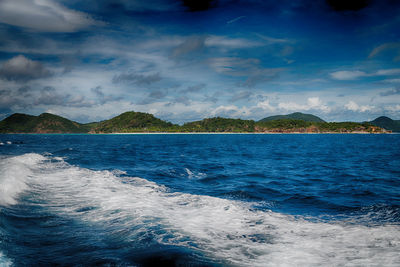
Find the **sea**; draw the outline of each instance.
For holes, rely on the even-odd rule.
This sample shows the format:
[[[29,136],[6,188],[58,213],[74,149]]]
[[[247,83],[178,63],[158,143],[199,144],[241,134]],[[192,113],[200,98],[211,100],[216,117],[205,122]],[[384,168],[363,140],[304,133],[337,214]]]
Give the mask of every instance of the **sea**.
[[[396,134],[121,134],[88,135],[57,134],[0,135],[0,266],[334,266],[400,266],[400,135]]]

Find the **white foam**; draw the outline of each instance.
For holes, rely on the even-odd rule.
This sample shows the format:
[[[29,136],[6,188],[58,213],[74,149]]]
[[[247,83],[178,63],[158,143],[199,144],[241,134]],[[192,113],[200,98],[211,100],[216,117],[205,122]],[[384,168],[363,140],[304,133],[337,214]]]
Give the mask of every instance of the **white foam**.
[[[188,178],[191,179],[197,179],[204,178],[206,175],[207,174],[199,172],[195,173],[190,170],[191,169],[185,168],[184,169],[186,173]]]
[[[256,210],[248,203],[217,198],[213,197],[175,192],[170,192],[167,188],[141,178],[129,177],[119,177],[108,171],[94,171],[69,165],[62,160],[57,162],[44,160],[41,155],[29,154],[11,159],[5,168],[13,168],[10,164],[21,166],[21,161],[29,170],[20,173],[28,176],[19,179],[32,186],[28,189],[35,194],[46,208],[80,220],[105,227],[113,234],[123,234],[127,241],[137,242],[155,227],[164,229],[155,233],[159,243],[188,247],[202,252],[211,257],[224,260],[231,264],[245,266],[394,266],[400,266],[400,227],[396,225],[367,226],[340,222],[317,222],[273,212]]]
[[[4,256],[0,251],[0,266],[3,267],[8,267],[12,266],[12,261]]]
[[[35,167],[35,165],[46,158],[42,156],[37,154],[30,153],[32,154],[26,154],[22,156],[6,158],[2,158],[0,161],[0,205],[11,205],[16,204],[18,195],[22,192],[28,188],[26,183],[28,179],[32,174],[31,167]]]

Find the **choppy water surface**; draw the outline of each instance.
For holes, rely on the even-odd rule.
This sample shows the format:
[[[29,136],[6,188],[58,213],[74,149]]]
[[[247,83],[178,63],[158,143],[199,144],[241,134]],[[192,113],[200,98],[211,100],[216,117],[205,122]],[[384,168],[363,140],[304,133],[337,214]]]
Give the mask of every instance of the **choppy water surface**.
[[[334,266],[400,266],[400,135],[221,135],[161,135],[0,135],[0,192],[0,266],[58,265],[63,266],[89,265],[106,266]]]

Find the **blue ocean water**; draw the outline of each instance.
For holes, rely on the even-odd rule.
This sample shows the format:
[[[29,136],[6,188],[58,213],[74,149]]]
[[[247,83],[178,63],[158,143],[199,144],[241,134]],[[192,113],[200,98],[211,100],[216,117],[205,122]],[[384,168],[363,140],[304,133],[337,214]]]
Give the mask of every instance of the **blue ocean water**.
[[[0,266],[276,266],[400,266],[400,135],[292,134],[135,134],[131,135],[0,135],[0,237]]]

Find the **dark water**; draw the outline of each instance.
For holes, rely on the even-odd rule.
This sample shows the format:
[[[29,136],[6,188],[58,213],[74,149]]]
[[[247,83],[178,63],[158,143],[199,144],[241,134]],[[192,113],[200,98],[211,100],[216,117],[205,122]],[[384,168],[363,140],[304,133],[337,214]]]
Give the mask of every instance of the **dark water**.
[[[400,135],[251,135],[185,135],[161,135],[0,135],[0,202],[0,266],[274,266],[335,266],[339,265],[360,266],[400,266]]]

